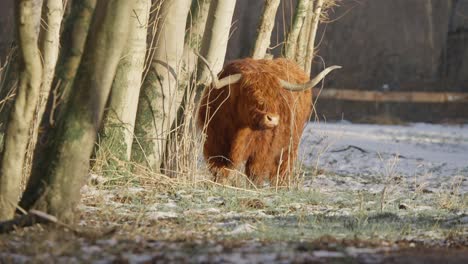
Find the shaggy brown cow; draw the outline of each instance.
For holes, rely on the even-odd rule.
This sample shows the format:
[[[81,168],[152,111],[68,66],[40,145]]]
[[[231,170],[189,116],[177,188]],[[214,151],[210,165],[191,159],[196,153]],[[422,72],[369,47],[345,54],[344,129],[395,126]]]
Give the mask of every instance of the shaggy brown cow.
[[[291,170],[296,158],[298,145],[305,125],[311,113],[312,96],[310,88],[314,86],[331,71],[341,67],[335,66],[327,68],[315,78],[308,82],[308,75],[293,62],[286,59],[264,60],[256,60],[248,58],[232,62],[226,66],[220,75],[220,82],[214,75],[212,85],[203,92],[198,113],[198,126],[206,130],[207,137],[204,146],[204,156],[212,173],[218,181],[228,176],[231,170],[237,168],[245,162],[245,174],[258,185],[265,179],[269,179],[271,183],[277,183],[284,184]]]

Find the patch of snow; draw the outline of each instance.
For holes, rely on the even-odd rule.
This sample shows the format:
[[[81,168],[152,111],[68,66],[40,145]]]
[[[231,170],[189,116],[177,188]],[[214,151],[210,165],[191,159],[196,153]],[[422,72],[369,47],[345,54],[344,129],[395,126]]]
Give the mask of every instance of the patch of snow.
[[[152,212],[148,212],[146,215],[147,218],[153,220],[154,220],[173,219],[178,217],[178,214],[174,212],[168,212],[154,211],[150,211]]]
[[[212,203],[216,205],[221,205],[225,204],[225,199],[222,197],[217,197],[209,196],[211,197],[207,197],[207,201],[208,203]]]
[[[92,255],[98,253],[102,251],[102,248],[98,246],[94,245],[90,245],[92,246],[85,246],[81,247],[81,251],[84,251],[82,252],[88,255]]]
[[[137,254],[125,253],[124,255],[123,253],[123,257],[127,262],[132,264],[135,263],[149,263],[152,261],[153,257],[152,255],[146,254]]]
[[[230,232],[228,233],[231,235],[236,235],[241,234],[254,232],[256,229],[255,227],[249,224],[241,224],[235,228]]]
[[[344,249],[346,253],[347,254],[353,257],[356,257],[362,254],[376,254],[384,250],[381,248],[360,248],[352,247],[348,247]]]
[[[456,126],[425,124],[412,124],[408,126],[399,126],[354,124],[340,122],[342,123],[309,123],[305,128],[298,155],[306,167],[323,170],[327,174],[331,173],[341,176],[342,184],[336,179],[325,179],[329,176],[321,177],[314,177],[312,184],[327,187],[356,190],[368,189],[376,184],[381,184],[393,178],[402,177],[406,180],[433,188],[438,188],[444,183],[449,182],[456,177],[461,177],[460,193],[468,193],[468,126]],[[376,188],[381,190],[381,185]]]
[[[345,256],[345,254],[341,252],[332,251],[322,250],[316,250],[318,251],[313,251],[313,255],[316,257],[321,258],[344,258]]]

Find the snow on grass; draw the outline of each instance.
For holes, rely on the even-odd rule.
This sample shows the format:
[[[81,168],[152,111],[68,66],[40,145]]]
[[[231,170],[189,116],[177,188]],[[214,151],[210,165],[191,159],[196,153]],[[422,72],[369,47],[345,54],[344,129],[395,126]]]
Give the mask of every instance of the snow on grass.
[[[349,183],[353,186],[347,186],[353,189],[369,189],[368,183],[384,182],[390,178],[404,177],[407,181],[413,182],[417,185],[425,184],[427,188],[450,188],[457,184],[461,194],[468,192],[468,125],[457,125],[411,124],[407,126],[395,125],[381,125],[353,124],[346,122],[338,123],[309,123],[305,129],[300,148],[300,157],[306,167],[319,169],[328,173],[340,175],[342,180],[346,181],[346,177],[351,177]],[[320,180],[329,185],[334,185],[328,176]]]

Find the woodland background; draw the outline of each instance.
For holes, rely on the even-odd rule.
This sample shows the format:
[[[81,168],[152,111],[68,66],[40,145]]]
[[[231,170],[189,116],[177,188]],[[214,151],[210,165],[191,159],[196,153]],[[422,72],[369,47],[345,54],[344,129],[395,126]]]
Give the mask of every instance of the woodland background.
[[[466,259],[468,244],[467,190],[468,168],[465,158],[468,152],[468,106],[466,96],[463,103],[364,102],[319,98],[317,108],[319,119],[385,123],[394,125],[365,125],[346,122],[309,122],[303,135],[296,177],[286,186],[224,185],[211,180],[200,155],[202,139],[190,122],[197,95],[206,85],[208,70],[201,64],[180,67],[181,75],[176,75],[160,61],[181,53],[174,43],[200,50],[218,72],[221,68],[221,62],[251,56],[255,41],[266,43],[265,38],[257,37],[257,26],[265,3],[279,4],[269,51],[278,57],[295,11],[300,11],[293,0],[198,0],[219,16],[210,15],[206,27],[185,22],[190,5],[198,1],[180,0],[83,0],[67,2],[66,21],[60,44],[41,37],[41,49],[55,43],[61,53],[57,67],[51,70],[44,59],[44,77],[38,74],[41,64],[35,30],[40,28],[34,16],[37,0],[1,0],[0,5],[0,66],[12,63],[13,67],[3,67],[3,73],[28,65],[36,67],[11,75],[11,80],[19,80],[17,94],[2,94],[13,90],[1,89],[0,120],[4,146],[0,171],[0,213],[0,221],[0,255],[0,262],[61,260],[65,263],[103,260],[119,262],[171,261],[238,262],[239,258],[248,257],[267,263],[284,259],[309,262],[335,256],[347,260],[365,256],[388,258],[409,248],[407,259],[429,263],[416,254],[436,263],[441,258]],[[342,65],[343,69],[325,79],[323,91],[334,89],[451,92],[468,92],[468,0],[315,0],[309,2],[329,4],[320,17],[309,11],[303,37],[289,43],[299,51],[303,44],[317,44],[312,72],[316,73],[326,66]],[[142,86],[142,92],[120,93],[121,77],[131,76],[126,58],[132,58],[141,68],[132,73],[145,79],[129,78]],[[222,41],[214,41],[213,31],[226,38],[231,28],[226,56],[223,49],[218,57],[203,53],[226,48]],[[116,115],[129,114],[123,101],[131,99],[132,111],[138,111],[137,120],[112,119]],[[48,102],[45,118],[31,111],[39,97],[39,103]],[[140,18],[157,21],[159,11],[175,23],[141,23]],[[40,30],[52,33],[60,23],[49,23],[43,19]],[[158,36],[179,36],[146,46],[147,38]],[[19,34],[33,37],[15,44],[15,25],[20,25]],[[139,49],[140,56],[121,56],[123,48]],[[23,58],[35,59],[21,65],[21,57],[10,56],[19,45]],[[38,85],[54,89],[45,97],[37,94]],[[25,3],[15,19],[13,3]],[[308,61],[308,53],[296,53],[294,58]],[[441,122],[443,124],[408,124],[407,121]],[[138,15],[139,11],[146,13],[153,2],[152,16]],[[183,99],[181,107],[166,101]],[[208,49],[198,46],[201,34]],[[184,72],[192,67],[197,73],[190,76]],[[155,87],[172,89],[157,94]],[[215,16],[224,28],[216,30]],[[130,32],[135,33],[128,42],[123,36]],[[66,3],[61,0],[48,0],[43,3]],[[308,6],[320,13],[320,4]],[[15,102],[9,122],[7,112]],[[34,225],[38,220],[42,224],[22,229],[17,227]],[[125,86],[140,89],[134,82]],[[313,34],[320,19],[318,35]],[[42,12],[43,18],[54,13]],[[267,46],[258,45],[261,53]],[[184,25],[190,25],[191,34]]]
[[[329,14],[331,23],[321,24],[318,34],[322,40],[318,47],[318,53],[328,65],[338,64],[344,66],[341,74],[328,77],[326,87],[368,90],[380,90],[385,83],[394,91],[441,91],[468,92],[468,0],[345,0]],[[331,120],[346,119],[356,121],[376,121],[371,116],[390,115],[406,121],[424,121],[428,122],[459,121],[468,119],[468,107],[461,103],[442,104],[368,103],[347,102],[325,99],[318,102],[320,114]],[[233,19],[233,25],[225,62],[248,56],[254,42],[257,24],[263,5],[263,1],[238,0]],[[1,0],[0,5],[0,59],[4,57],[14,37],[14,27],[13,0]],[[282,1],[277,14],[275,27],[272,36],[272,47],[284,41],[284,30],[289,27],[296,0]],[[272,52],[279,55],[282,46],[278,45]],[[315,63],[316,68],[321,67],[321,58],[316,58]]]

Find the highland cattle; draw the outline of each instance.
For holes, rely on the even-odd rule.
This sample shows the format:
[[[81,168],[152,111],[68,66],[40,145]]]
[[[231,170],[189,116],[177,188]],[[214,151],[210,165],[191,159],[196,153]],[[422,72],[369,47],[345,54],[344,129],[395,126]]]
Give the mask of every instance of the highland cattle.
[[[341,66],[333,66],[326,69],[309,81],[309,77],[295,62],[282,58],[272,60],[248,58],[234,61],[225,66],[219,76],[212,74],[212,85],[204,89],[199,105],[197,121],[198,126],[205,131],[206,138],[203,151],[206,161],[217,182],[228,176],[232,170],[238,168],[245,162],[245,173],[255,184],[261,184],[267,178],[271,183],[285,185],[291,173],[297,154],[297,149],[304,127],[310,116],[312,107],[312,97],[311,88],[317,84],[330,72]]]

